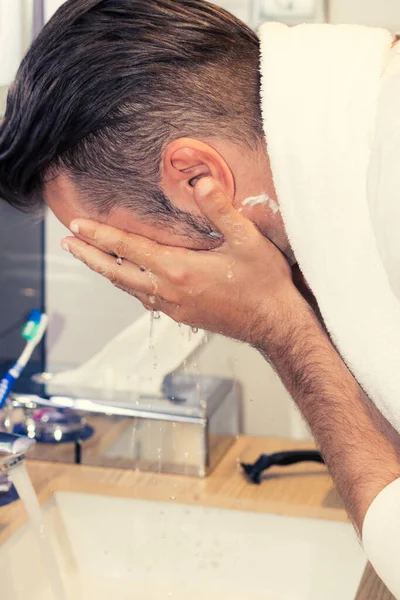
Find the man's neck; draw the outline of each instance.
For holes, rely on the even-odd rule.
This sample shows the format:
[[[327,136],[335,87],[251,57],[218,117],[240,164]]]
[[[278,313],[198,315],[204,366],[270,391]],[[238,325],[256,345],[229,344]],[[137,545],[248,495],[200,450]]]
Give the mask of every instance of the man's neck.
[[[266,145],[265,145],[254,155],[244,160],[241,166],[242,172],[241,181],[245,181],[247,185],[237,191],[235,205],[241,212],[255,223],[263,235],[276,245],[285,256],[292,267],[297,262],[290,246],[279,204],[279,199],[275,188],[271,166]],[[250,181],[246,174],[248,173],[256,174]]]

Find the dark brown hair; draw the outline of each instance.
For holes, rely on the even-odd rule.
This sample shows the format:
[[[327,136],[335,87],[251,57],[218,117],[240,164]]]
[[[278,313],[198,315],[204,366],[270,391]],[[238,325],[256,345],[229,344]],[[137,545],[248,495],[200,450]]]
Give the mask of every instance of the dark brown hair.
[[[184,136],[225,138],[250,147],[263,137],[259,104],[259,41],[254,32],[228,12],[203,0],[70,0],[62,6],[36,39],[24,59],[8,95],[5,115],[0,127],[0,196],[10,204],[29,211],[43,204],[42,192],[45,179],[63,168],[74,179],[87,202],[105,215],[115,204],[131,207],[139,215],[161,218],[181,217],[159,187],[162,151],[171,140]]]

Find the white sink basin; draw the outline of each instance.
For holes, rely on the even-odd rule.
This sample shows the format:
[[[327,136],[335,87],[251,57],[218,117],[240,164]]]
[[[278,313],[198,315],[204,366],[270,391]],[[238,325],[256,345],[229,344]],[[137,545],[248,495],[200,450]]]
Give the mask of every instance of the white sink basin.
[[[165,503],[61,492],[45,508],[47,530],[51,534],[68,593],[68,600],[205,600],[354,600],[366,564],[366,560],[350,524],[284,517],[262,514],[182,505],[174,501]],[[2,600],[53,600],[36,541],[27,525],[0,547],[0,596]]]

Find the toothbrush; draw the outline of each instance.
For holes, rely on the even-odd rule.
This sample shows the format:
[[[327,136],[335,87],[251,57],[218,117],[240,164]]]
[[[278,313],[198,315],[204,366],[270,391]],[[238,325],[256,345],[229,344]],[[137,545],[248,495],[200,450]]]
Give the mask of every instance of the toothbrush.
[[[16,363],[8,371],[0,382],[0,409],[2,409],[9,395],[13,388],[16,381],[20,376],[31,357],[35,348],[42,340],[48,324],[48,319],[47,315],[36,309],[31,312],[27,321],[24,326],[22,333],[22,337],[27,341],[24,349]]]

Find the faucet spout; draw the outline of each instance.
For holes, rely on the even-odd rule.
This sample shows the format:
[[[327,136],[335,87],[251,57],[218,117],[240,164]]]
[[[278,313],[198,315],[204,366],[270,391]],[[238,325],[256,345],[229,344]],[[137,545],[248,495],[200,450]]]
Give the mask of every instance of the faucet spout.
[[[32,448],[36,441],[27,437],[4,432],[0,432],[0,471],[8,471],[23,461],[28,451]]]

